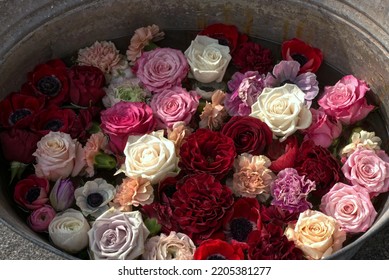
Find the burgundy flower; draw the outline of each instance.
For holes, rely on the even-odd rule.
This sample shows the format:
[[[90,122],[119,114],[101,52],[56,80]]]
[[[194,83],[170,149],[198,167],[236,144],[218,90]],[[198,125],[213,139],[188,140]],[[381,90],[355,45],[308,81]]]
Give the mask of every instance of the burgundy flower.
[[[221,240],[217,239],[210,239],[201,243],[199,247],[196,250],[194,256],[194,260],[244,260],[244,254],[241,248],[238,244],[231,244]]]
[[[261,220],[263,223],[268,224],[270,223],[281,227],[285,227],[289,222],[296,222],[300,213],[298,212],[294,212],[286,211],[277,206],[273,205],[271,205],[267,207],[261,204],[260,206]]]
[[[272,164],[269,168],[274,172],[279,172],[284,169],[294,167],[298,151],[298,141],[296,136],[290,135],[285,141],[281,142],[277,140],[273,140],[273,142],[269,145],[267,153],[267,157],[268,157],[272,160]]]
[[[236,149],[237,154],[248,153],[254,155],[259,155],[264,154],[268,147],[272,141],[272,132],[267,124],[256,118],[248,116],[233,116],[223,127],[221,133],[233,139]]]
[[[239,70],[240,72],[244,73],[248,71],[257,71],[261,74],[266,74],[273,69],[273,59],[272,54],[270,49],[264,48],[259,44],[252,42],[245,42],[238,46],[235,52],[232,60],[234,64]]]
[[[163,203],[155,202],[152,203],[147,205],[145,205],[139,210],[143,213],[142,214],[151,219],[151,218],[155,218],[161,226],[161,232],[168,235],[171,231],[179,232],[179,227],[177,223],[173,214],[173,211],[169,201],[165,200]]]
[[[207,174],[197,174],[186,178],[178,187],[172,198],[172,206],[174,207],[173,216],[180,228],[180,232],[187,234],[193,240],[196,245],[202,241],[210,238],[214,233],[223,228],[230,219],[232,213],[233,197],[231,190],[227,186],[223,185],[212,176]]]
[[[219,132],[215,132],[207,129],[199,129],[188,137],[180,149],[180,158],[179,167],[184,171],[191,173],[207,173],[212,175],[219,179],[223,178],[232,168],[236,154],[235,146],[233,140]]]
[[[282,47],[282,56],[283,60],[294,60],[300,63],[300,69],[299,73],[303,73],[310,72],[315,73],[319,68],[321,64],[323,59],[323,55],[320,49],[311,46],[299,39],[293,37],[293,39],[283,42]]]
[[[43,207],[49,200],[48,195],[50,186],[48,180],[44,178],[40,178],[34,175],[31,175],[26,178],[21,180],[16,184],[14,192],[14,198],[15,202],[25,209],[28,210],[34,210]]]
[[[73,110],[69,109],[61,109],[56,106],[51,106],[48,108],[43,110],[36,114],[31,125],[31,129],[36,132],[43,136],[52,131],[56,132],[57,131],[68,133],[71,129],[74,123],[76,118],[76,114]]]
[[[249,246],[248,253],[248,258],[251,260],[299,260],[303,259],[303,254],[301,250],[296,247],[293,241],[289,241],[284,234],[283,229],[279,226],[272,224],[264,225],[261,231],[255,231],[251,232],[248,238],[247,242]]]
[[[177,190],[177,184],[178,180],[177,177],[167,177],[158,184],[157,193],[157,197],[158,201],[164,201],[167,199],[171,199],[173,195]]]
[[[69,75],[70,79],[70,98],[71,102],[77,105],[87,107],[95,105],[100,103],[102,99],[105,95],[105,92],[103,88],[105,84],[105,80],[104,73],[98,68],[91,66],[75,66],[70,69]]]
[[[72,127],[69,128],[69,133],[73,139],[77,139],[81,142],[86,142],[90,135],[89,136],[88,130],[91,128],[93,119],[94,110],[93,107],[88,107],[88,109],[80,109],[74,121]]]
[[[302,143],[299,150],[296,160],[295,164],[295,168],[300,175],[305,175],[307,180],[308,179],[316,182],[316,190],[312,192],[312,195],[320,197],[327,193],[333,185],[341,180],[341,173],[340,166],[338,162],[334,157],[329,150],[320,146],[315,145],[313,141],[307,140]]]

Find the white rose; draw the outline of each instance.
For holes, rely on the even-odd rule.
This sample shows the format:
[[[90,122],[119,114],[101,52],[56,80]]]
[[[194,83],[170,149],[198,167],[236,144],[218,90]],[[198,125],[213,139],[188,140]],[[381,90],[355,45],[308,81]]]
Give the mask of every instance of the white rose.
[[[81,212],[73,209],[68,209],[65,211],[57,214],[55,218],[51,222],[49,226],[49,234],[50,238],[55,245],[60,248],[70,253],[75,253],[79,252],[85,248],[88,244],[88,231],[91,229],[87,221]]]
[[[256,102],[252,106],[252,112],[250,116],[257,118],[266,123],[273,132],[275,136],[281,137],[280,141],[284,141],[289,136],[299,129],[305,129],[309,127],[312,121],[312,115],[309,109],[304,104],[304,92],[299,89],[295,84],[285,84],[284,86],[273,88],[265,88],[259,96]]]
[[[230,50],[228,46],[219,45],[218,40],[205,36],[198,35],[192,42],[189,48],[185,51],[185,55],[187,59],[191,69],[191,73],[196,80],[203,83],[220,82],[222,81],[224,75],[228,65],[231,59]]]
[[[166,177],[172,177],[178,174],[178,158],[175,152],[175,145],[173,141],[166,139],[163,135],[163,131],[157,131],[141,136],[129,136],[124,151],[125,157],[125,161],[121,168],[117,173],[123,172],[128,177],[141,177],[150,180],[152,184],[158,183]]]

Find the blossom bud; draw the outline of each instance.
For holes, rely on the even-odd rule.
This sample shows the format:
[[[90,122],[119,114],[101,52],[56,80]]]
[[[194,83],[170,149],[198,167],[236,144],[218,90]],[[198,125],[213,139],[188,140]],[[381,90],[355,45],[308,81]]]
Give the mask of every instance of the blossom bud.
[[[50,194],[50,202],[54,209],[58,211],[63,211],[67,209],[73,204],[74,200],[74,193],[75,189],[73,184],[71,180],[69,179],[63,179],[59,178],[56,182]]]

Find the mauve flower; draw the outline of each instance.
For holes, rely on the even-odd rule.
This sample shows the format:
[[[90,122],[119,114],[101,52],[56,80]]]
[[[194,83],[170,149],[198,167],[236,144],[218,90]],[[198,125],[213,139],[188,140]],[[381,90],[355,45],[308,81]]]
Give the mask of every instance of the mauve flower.
[[[237,87],[233,86],[235,82],[229,82],[229,86],[235,87],[231,94],[226,94],[225,105],[226,109],[230,116],[248,116],[251,112],[251,107],[256,101],[258,97],[262,92],[265,87],[265,76],[262,74],[260,74],[256,71],[248,71],[242,76],[238,71],[232,76],[231,81],[242,79]]]
[[[360,147],[371,150],[381,150],[380,146],[382,142],[381,138],[375,135],[375,132],[369,132],[362,130],[358,132],[353,132],[352,137],[351,135],[350,143],[344,147],[341,151],[341,155],[346,158],[352,154],[356,149]]]
[[[112,68],[120,62],[121,58],[119,54],[119,50],[117,50],[115,45],[113,42],[105,41],[96,41],[92,46],[81,49],[78,52],[77,63],[80,65],[93,66],[98,68],[105,73],[111,72]]]
[[[176,155],[179,156],[180,151],[180,147],[181,147],[186,137],[190,135],[194,129],[190,129],[192,128],[186,126],[184,122],[177,122],[173,125],[172,129],[167,129],[167,138],[173,142],[175,146]]]
[[[225,93],[220,90],[216,90],[213,94],[210,102],[206,101],[206,103],[200,116],[200,120],[199,125],[200,128],[208,128],[211,130],[219,130],[222,126],[225,120],[228,116],[227,112],[224,106],[223,106],[225,98]]]
[[[128,211],[132,205],[136,206],[149,204],[153,202],[154,198],[153,187],[150,182],[150,181],[141,177],[132,178],[128,177],[124,178],[120,186],[117,188],[115,196],[113,199],[113,203],[118,204],[121,211]]]
[[[287,83],[294,84],[301,89],[304,93],[304,97],[305,103],[309,109],[311,105],[313,100],[319,92],[318,82],[314,73],[308,72],[300,74],[299,75],[300,65],[297,61],[290,60],[292,61],[282,61],[273,67],[273,73],[268,73],[265,80],[266,87],[278,87],[283,85]]]
[[[44,178],[40,178],[34,175],[31,175],[17,182],[15,186],[14,195],[14,199],[16,203],[25,209],[32,210],[38,209],[48,202],[49,200],[48,196],[50,187],[48,180]]]
[[[70,179],[65,179],[59,178],[54,185],[53,189],[51,190],[49,198],[50,198],[50,203],[56,211],[63,211],[69,208],[73,203],[75,199],[74,196],[75,187]]]
[[[361,186],[355,185],[352,186],[341,183],[336,183],[327,194],[322,197],[320,206],[320,210],[327,215],[331,216],[339,222],[343,230],[350,233],[366,232],[371,226],[376,218],[377,214],[371,201],[370,196],[367,190]]]
[[[31,213],[27,219],[27,223],[31,229],[35,231],[36,232],[44,232],[48,231],[48,229],[49,225],[56,215],[56,211],[49,205],[45,205],[35,210]]]
[[[146,241],[145,247],[145,251],[142,256],[143,259],[148,260],[192,260],[196,247],[191,239],[185,234],[172,231],[169,235],[162,234],[159,236],[155,236]]]
[[[244,254],[242,249],[240,245],[235,243],[231,244],[219,239],[208,239],[201,243],[199,247],[196,250],[194,257],[195,260],[244,260]]]
[[[116,209],[112,208],[103,213],[94,223],[88,233],[89,239],[89,251],[92,259],[101,260],[110,260],[114,259],[119,260],[133,260],[144,253],[144,245],[149,232],[143,222],[142,216],[139,211],[127,212],[122,212]]]
[[[85,158],[86,162],[86,166],[87,166],[85,170],[88,176],[90,177],[94,176],[95,172],[95,157],[102,151],[107,151],[108,139],[102,132],[97,132],[99,133],[92,134],[88,140],[84,147]]]
[[[270,188],[273,199],[271,204],[277,206],[290,212],[302,212],[312,207],[311,203],[307,201],[309,193],[315,189],[315,182],[308,179],[304,176],[300,176],[296,170],[292,168],[286,168],[278,173],[277,177],[272,183]]]

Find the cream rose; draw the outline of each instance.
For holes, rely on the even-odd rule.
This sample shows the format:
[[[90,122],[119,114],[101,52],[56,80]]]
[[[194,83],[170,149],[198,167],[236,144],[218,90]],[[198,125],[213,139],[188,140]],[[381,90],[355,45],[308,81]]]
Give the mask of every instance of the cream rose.
[[[312,121],[312,115],[309,109],[304,104],[304,93],[296,85],[290,84],[283,85],[285,86],[273,88],[265,88],[259,96],[256,102],[252,106],[252,112],[250,116],[255,117],[266,123],[273,132],[275,136],[281,137],[280,141],[284,141],[289,136],[299,129],[305,129],[309,127]]]
[[[192,42],[189,48],[184,53],[187,59],[191,69],[191,73],[196,80],[203,83],[220,82],[222,81],[224,75],[228,65],[231,59],[230,50],[228,46],[219,45],[218,40],[206,36],[198,35]]]
[[[81,144],[76,140],[72,139],[70,135],[62,132],[55,132],[51,131],[40,140],[37,144],[37,149],[33,154],[36,159],[35,172],[37,176],[47,178],[48,180],[55,181],[61,178],[66,178],[70,176],[77,176],[85,166],[86,162],[85,161],[84,151]]]
[[[51,222],[48,229],[50,238],[53,243],[58,247],[70,253],[75,253],[79,252],[85,248],[88,244],[88,231],[91,229],[87,221],[81,212],[73,209],[69,209],[67,210],[56,215],[56,216]]]
[[[285,234],[289,240],[295,242],[296,247],[300,248],[308,259],[316,259],[316,260],[325,258],[342,248],[342,245],[346,238],[346,233],[340,229],[340,224],[333,218],[318,211],[311,210],[307,210],[300,214],[299,218],[296,224],[289,224],[285,231]]]
[[[123,172],[128,177],[141,177],[150,180],[152,184],[158,183],[166,177],[172,177],[178,174],[178,158],[175,152],[175,145],[173,141],[166,139],[163,135],[163,131],[158,131],[140,136],[129,136],[124,151],[125,157],[125,161],[121,168],[117,173]]]

